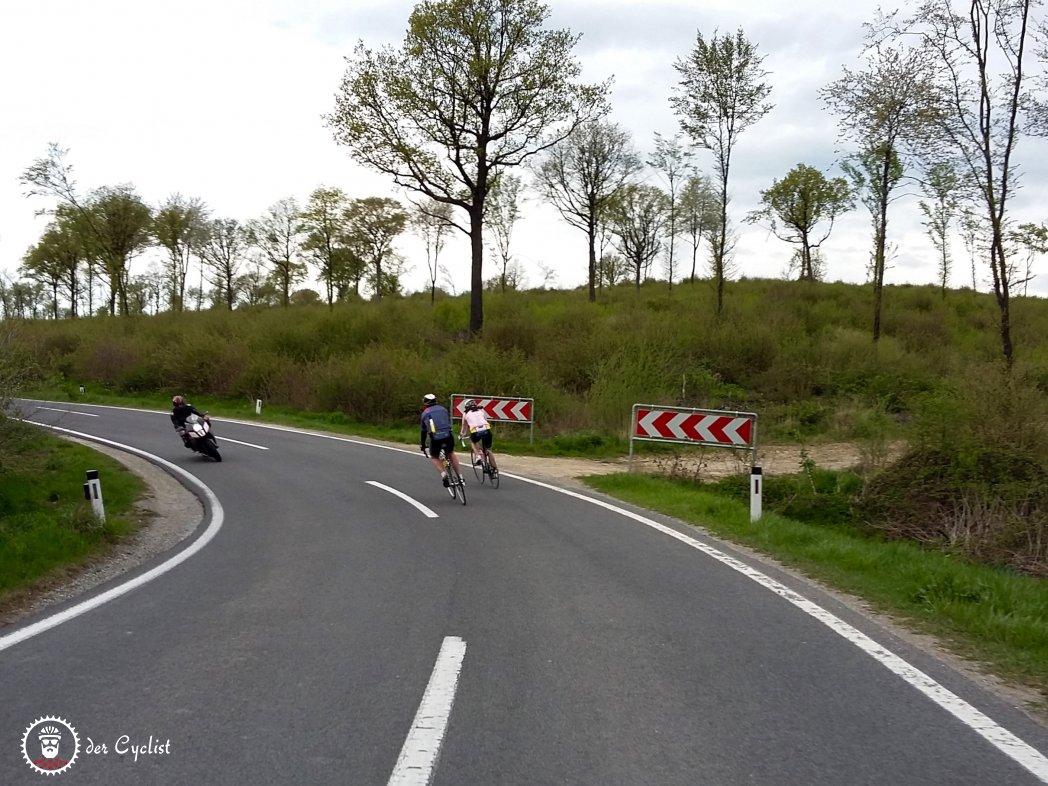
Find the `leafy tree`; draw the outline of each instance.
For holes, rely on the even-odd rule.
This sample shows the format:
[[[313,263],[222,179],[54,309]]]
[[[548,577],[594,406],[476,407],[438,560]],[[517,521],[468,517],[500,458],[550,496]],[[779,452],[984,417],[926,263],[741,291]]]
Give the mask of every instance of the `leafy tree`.
[[[52,290],[52,312],[55,319],[59,318],[59,292],[69,303],[69,315],[76,319],[80,294],[80,274],[85,257],[84,244],[77,227],[75,216],[64,207],[57,210],[55,219],[50,223],[39,241],[27,251],[21,270],[23,276],[44,284]]]
[[[610,208],[611,224],[617,236],[617,247],[634,273],[635,285],[639,291],[642,278],[662,249],[662,240],[668,220],[669,208],[669,197],[657,186],[632,184],[623,187]]]
[[[831,233],[836,218],[854,207],[854,197],[847,181],[841,177],[829,179],[818,169],[804,164],[798,164],[781,180],[776,180],[770,188],[761,192],[761,208],[751,213],[746,220],[752,223],[767,221],[772,233],[783,241],[799,245],[800,280],[814,281],[818,277],[812,251],[818,249]],[[815,227],[824,219],[827,223],[825,230],[817,232]]]
[[[229,310],[233,310],[237,301],[239,276],[249,242],[247,232],[237,220],[228,218],[209,221],[206,225],[199,248],[201,259],[211,274],[207,276],[208,282],[217,290],[216,300]]]
[[[720,216],[718,195],[709,177],[702,174],[694,174],[687,179],[682,190],[680,200],[681,230],[688,237],[691,248],[691,266],[689,281],[694,282],[696,271],[699,247],[703,239],[717,237]]]
[[[598,267],[598,273],[601,282],[613,287],[625,279],[629,272],[629,265],[625,259],[620,255],[616,254],[602,254]]]
[[[988,235],[988,259],[999,316],[998,325],[1002,354],[1009,368],[1014,364],[1010,306],[1013,266],[1008,258],[1009,202],[1018,186],[1019,171],[1015,159],[1016,146],[1026,131],[1040,136],[1048,133],[1048,118],[1043,92],[1030,91],[1029,57],[1039,45],[1042,62],[1048,27],[1033,17],[1040,0],[923,0],[910,17],[900,20],[896,14],[879,17],[870,34],[879,38],[916,40],[919,56],[926,65],[945,108],[936,129],[937,155],[953,154],[965,178],[975,188]]]
[[[236,288],[241,297],[244,304],[248,306],[269,306],[277,304],[280,299],[280,295],[270,277],[259,260],[255,258],[250,261],[248,271],[239,276],[236,283]]]
[[[874,239],[870,265],[870,274],[874,292],[873,341],[877,342],[880,336],[884,281],[888,258],[887,229],[888,206],[898,197],[896,190],[904,175],[903,164],[894,147],[885,143],[848,156],[841,164],[842,169],[850,180],[859,198],[870,212],[874,231]]]
[[[130,260],[149,245],[151,238],[152,214],[150,209],[128,184],[114,187],[103,187],[93,192],[87,203],[87,223],[93,228],[105,272],[109,280],[109,314],[115,314],[118,304],[122,315],[130,315],[127,287]]]
[[[424,242],[430,283],[431,304],[435,302],[438,275],[442,270],[439,259],[445,245],[447,233],[453,228],[452,219],[452,205],[431,199],[427,199],[414,204],[414,210],[411,217],[411,226]]]
[[[168,253],[168,298],[172,310],[179,312],[184,310],[186,280],[192,255],[201,241],[208,212],[205,204],[199,198],[187,199],[175,192],[160,205],[153,219],[152,232],[157,241]]]
[[[346,226],[348,245],[370,271],[369,275],[375,298],[380,300],[385,292],[394,292],[397,287],[392,286],[396,279],[396,271],[391,269],[383,271],[383,264],[392,260],[392,243],[406,228],[409,216],[407,212],[397,200],[385,197],[370,197],[352,200],[346,214]]]
[[[390,176],[400,186],[464,210],[469,226],[454,225],[469,236],[471,245],[470,331],[477,335],[483,328],[483,229],[486,201],[494,179],[507,168],[518,166],[568,135],[584,121],[603,112],[607,85],[587,86],[576,84],[582,68],[571,53],[579,37],[563,30],[544,29],[550,9],[535,0],[426,0],[416,5],[409,18],[406,37],[399,51],[388,47],[377,53],[358,43],[336,98],[336,110],[328,119],[337,140],[348,147],[355,161]]]
[[[1014,268],[1010,277],[1014,285],[1022,284],[1024,297],[1027,293],[1028,282],[1034,278],[1032,271],[1033,261],[1037,256],[1048,254],[1048,228],[1045,224],[1023,223],[1010,232],[1008,238],[1010,245],[1024,251],[1026,264],[1021,279],[1015,276],[1020,274]]]
[[[487,223],[490,228],[499,267],[498,284],[501,291],[505,292],[508,284],[512,290],[516,288],[519,277],[519,266],[513,265],[510,249],[513,228],[520,216],[520,203],[522,187],[522,180],[518,175],[504,174],[494,182],[487,201]]]
[[[886,262],[888,207],[906,169],[907,154],[929,138],[930,131],[941,117],[941,101],[932,81],[927,57],[918,51],[876,46],[867,55],[867,71],[853,72],[845,67],[843,76],[819,92],[825,104],[838,115],[842,137],[858,144],[860,151],[852,157],[846,171],[856,187],[864,192],[863,202],[871,212],[874,230],[872,261],[872,279],[874,290],[873,341],[877,342],[880,336],[884,278]]]
[[[29,187],[28,195],[46,196],[54,198],[76,214],[89,238],[92,256],[100,260],[109,279],[109,314],[115,314],[118,299],[123,313],[127,314],[127,265],[131,257],[145,247],[149,241],[148,229],[152,220],[151,212],[129,185],[96,189],[86,199],[79,194],[73,175],[73,166],[65,161],[69,151],[51,142],[46,156],[34,161],[20,176],[20,182]]]
[[[615,123],[592,121],[583,125],[572,134],[546,152],[535,169],[539,189],[570,225],[586,232],[588,244],[588,295],[591,302],[596,300],[598,237],[602,220],[611,200],[629,179],[641,169],[641,159],[632,146],[630,134]]]
[[[667,277],[669,288],[672,288],[675,271],[674,249],[676,237],[678,233],[678,218],[680,211],[680,195],[682,184],[693,169],[691,163],[692,153],[683,146],[679,134],[667,140],[656,132],[655,137],[655,151],[648,163],[652,167],[660,174],[667,186],[666,193],[669,199],[669,207],[666,238],[668,247],[667,260]]]
[[[336,293],[343,293],[352,279],[360,280],[361,271],[351,269],[351,264],[357,259],[348,253],[346,246],[347,218],[350,202],[345,193],[339,188],[319,187],[313,191],[306,206],[299,215],[301,223],[300,229],[304,236],[302,248],[312,254],[326,288],[327,305],[332,306]]]
[[[289,304],[292,287],[306,278],[307,266],[301,261],[302,237],[300,215],[297,203],[294,198],[286,198],[270,206],[263,217],[249,221],[246,229],[248,242],[259,250],[271,268],[271,274],[281,296],[281,305],[286,308]]]
[[[677,60],[675,67],[682,79],[670,100],[684,130],[696,146],[709,150],[714,154],[717,179],[720,190],[720,214],[716,234],[712,237],[713,269],[717,292],[717,314],[723,311],[724,283],[728,273],[731,244],[728,219],[729,194],[728,189],[731,159],[740,134],[764,117],[773,106],[766,102],[772,87],[763,81],[768,74],[762,67],[764,57],[757,54],[757,46],[748,41],[740,27],[734,36],[719,37],[716,32],[708,42],[698,32],[696,46],[687,58]]]
[[[959,209],[958,194],[960,183],[956,169],[948,162],[935,162],[929,167],[925,177],[920,186],[926,198],[919,201],[919,207],[925,217],[923,224],[932,242],[939,254],[939,281],[943,298],[945,297],[952,265],[950,249],[950,226]]]

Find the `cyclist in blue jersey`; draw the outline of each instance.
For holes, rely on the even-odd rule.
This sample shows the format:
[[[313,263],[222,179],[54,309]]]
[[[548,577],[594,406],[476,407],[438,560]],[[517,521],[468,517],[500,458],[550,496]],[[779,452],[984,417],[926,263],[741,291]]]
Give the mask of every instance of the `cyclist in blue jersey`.
[[[450,415],[447,409],[438,403],[435,395],[431,393],[423,397],[423,409],[420,420],[421,427],[420,448],[430,459],[441,476],[443,485],[447,487],[449,482],[439,456],[443,448],[458,478],[458,482],[463,482],[458,458],[454,451],[454,437]]]

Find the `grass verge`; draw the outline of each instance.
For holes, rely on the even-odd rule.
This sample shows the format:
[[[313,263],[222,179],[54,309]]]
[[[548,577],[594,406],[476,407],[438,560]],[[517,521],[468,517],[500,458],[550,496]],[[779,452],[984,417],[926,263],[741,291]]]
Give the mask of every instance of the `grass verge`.
[[[1048,711],[1048,582],[974,564],[906,542],[880,540],[851,527],[803,523],[768,512],[757,522],[750,522],[749,505],[705,490],[690,482],[639,475],[613,474],[583,478],[589,486],[628,502],[660,512],[701,527],[715,535],[752,548],[834,588],[861,597],[877,608],[920,632],[933,634],[958,655],[985,665],[1000,677],[1035,689],[1041,697],[1040,712]]]
[[[24,593],[65,575],[105,552],[113,543],[133,532],[138,526],[132,514],[134,503],[145,490],[144,482],[120,464],[106,456],[79,444],[60,439],[32,427],[9,423],[5,427],[5,453],[0,480],[0,607],[15,601]],[[107,520],[103,526],[94,517],[90,503],[83,498],[84,475],[89,468],[99,470]]]

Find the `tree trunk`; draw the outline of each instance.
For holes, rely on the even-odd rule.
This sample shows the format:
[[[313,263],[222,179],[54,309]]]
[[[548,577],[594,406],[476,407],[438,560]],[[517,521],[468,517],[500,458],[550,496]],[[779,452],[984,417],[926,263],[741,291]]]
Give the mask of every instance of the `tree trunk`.
[[[595,243],[596,245],[596,225],[591,213],[587,228],[588,242],[588,298],[590,302],[596,302],[596,271],[597,267]]]
[[[482,234],[483,222],[483,200],[477,200],[470,209],[471,270],[470,316],[469,321],[469,332],[475,336],[479,336],[483,328],[483,304],[482,300],[483,290],[483,238]]]

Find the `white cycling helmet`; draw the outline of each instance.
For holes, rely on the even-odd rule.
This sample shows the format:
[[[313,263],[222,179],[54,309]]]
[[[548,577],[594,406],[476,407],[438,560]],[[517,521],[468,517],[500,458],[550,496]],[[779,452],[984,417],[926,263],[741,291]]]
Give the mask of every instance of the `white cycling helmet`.
[[[434,404],[437,402],[437,398],[435,394],[429,393],[423,396],[423,404],[428,405]]]

